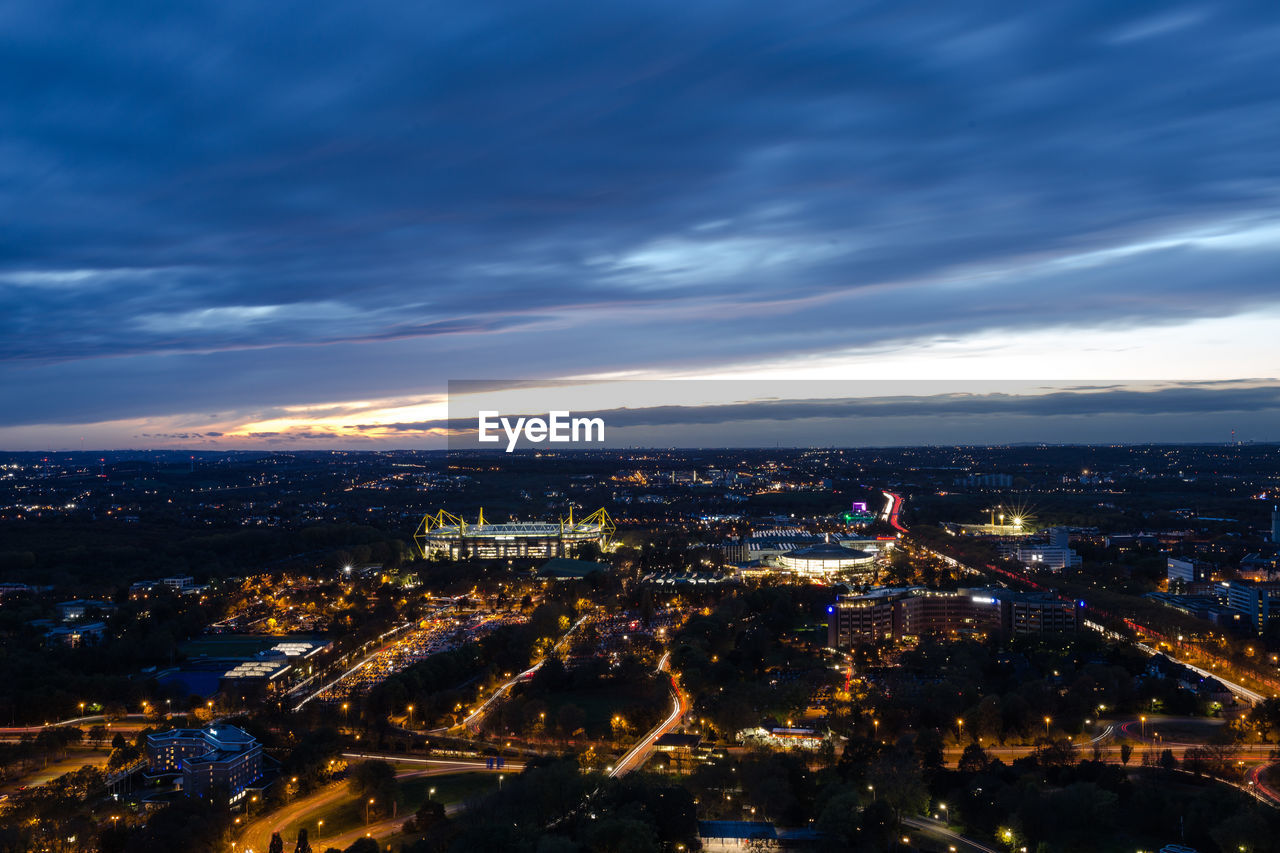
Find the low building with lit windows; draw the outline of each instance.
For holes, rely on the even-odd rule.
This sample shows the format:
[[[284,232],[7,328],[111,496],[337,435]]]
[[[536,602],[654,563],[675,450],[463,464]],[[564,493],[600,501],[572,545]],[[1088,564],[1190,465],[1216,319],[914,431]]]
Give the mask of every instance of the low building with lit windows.
[[[220,724],[201,729],[177,729],[148,735],[146,749],[151,773],[181,773],[182,789],[188,796],[206,797],[214,790],[223,790],[233,802],[263,776],[263,747],[254,737],[238,727]]]

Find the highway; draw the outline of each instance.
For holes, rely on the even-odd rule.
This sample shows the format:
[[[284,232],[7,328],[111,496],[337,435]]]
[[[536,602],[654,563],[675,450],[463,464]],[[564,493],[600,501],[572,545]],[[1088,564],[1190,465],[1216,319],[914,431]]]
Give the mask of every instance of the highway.
[[[899,516],[903,503],[903,498],[898,494],[887,491],[881,491],[887,500],[885,510],[881,513],[882,520],[886,521],[899,532],[904,534],[908,532],[906,527],[901,524]]]
[[[680,688],[677,679],[671,676],[670,687],[673,705],[670,715],[644,736],[617,762],[609,773],[610,777],[619,777],[643,765],[651,752],[655,743],[659,738],[673,730],[689,710],[689,702],[687,694]],[[668,672],[670,652],[666,652],[661,658],[657,668],[659,672]]]

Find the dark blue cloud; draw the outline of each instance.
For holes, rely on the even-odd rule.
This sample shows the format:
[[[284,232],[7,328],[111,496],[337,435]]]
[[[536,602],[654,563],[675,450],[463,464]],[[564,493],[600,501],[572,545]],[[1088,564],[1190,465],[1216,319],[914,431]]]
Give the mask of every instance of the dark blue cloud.
[[[0,206],[0,390],[10,423],[89,420],[438,391],[447,377],[718,364],[744,358],[891,344],[986,329],[1157,324],[1276,305],[1277,241],[1170,239],[1209,228],[1221,233],[1274,230],[1280,174],[1279,15],[1272,4],[953,4],[923,12],[888,3],[364,3],[186,3],[168,8],[123,1],[97,4],[28,3],[0,12]]]

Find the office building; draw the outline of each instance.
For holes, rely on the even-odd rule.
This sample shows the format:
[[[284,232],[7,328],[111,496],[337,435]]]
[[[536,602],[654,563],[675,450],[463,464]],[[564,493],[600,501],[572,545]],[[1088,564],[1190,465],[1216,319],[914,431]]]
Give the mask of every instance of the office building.
[[[1167,561],[1167,578],[1171,585],[1178,581],[1184,584],[1201,583],[1212,580],[1216,568],[1213,564],[1190,558],[1181,558],[1169,557]]]
[[[152,773],[181,773],[183,791],[189,796],[205,797],[215,790],[226,792],[232,802],[262,776],[263,756],[261,744],[252,736],[238,727],[220,724],[202,729],[179,729],[147,735],[146,752]]]
[[[1270,620],[1280,615],[1280,582],[1262,582],[1246,580],[1233,580],[1224,583],[1227,590],[1227,604],[1231,610],[1241,614],[1255,632],[1260,633],[1265,630]]]
[[[1012,556],[1023,563],[1030,569],[1053,571],[1079,567],[1082,561],[1078,554],[1070,548],[1068,532],[1066,528],[1057,527],[1047,530],[1047,542],[1035,542],[1017,543],[1012,550]]]
[[[1082,624],[1078,604],[1043,593],[1020,593],[1005,589],[966,589],[947,591],[913,588],[879,588],[863,595],[842,597],[828,608],[828,645],[833,648],[846,649],[861,643],[913,641],[926,636],[952,637],[982,637],[994,635],[1025,637],[1075,633]]]

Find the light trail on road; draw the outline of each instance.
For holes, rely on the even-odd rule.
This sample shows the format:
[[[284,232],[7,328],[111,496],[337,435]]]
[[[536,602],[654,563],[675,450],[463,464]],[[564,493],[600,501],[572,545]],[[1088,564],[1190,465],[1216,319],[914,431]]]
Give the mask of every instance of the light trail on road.
[[[462,727],[470,729],[478,729],[480,723],[495,703],[503,697],[507,691],[522,679],[532,676],[552,654],[555,654],[568,639],[589,617],[584,615],[566,631],[543,659],[529,668],[498,687],[491,696],[487,699],[462,721]]]
[[[655,741],[674,728],[689,708],[687,697],[679,687],[673,675],[670,684],[671,693],[673,700],[673,707],[669,716],[652,730],[621,758],[609,773],[609,777],[618,777],[643,764]],[[668,671],[670,652],[665,652],[658,665],[658,672]]]

